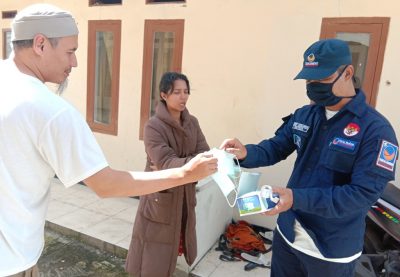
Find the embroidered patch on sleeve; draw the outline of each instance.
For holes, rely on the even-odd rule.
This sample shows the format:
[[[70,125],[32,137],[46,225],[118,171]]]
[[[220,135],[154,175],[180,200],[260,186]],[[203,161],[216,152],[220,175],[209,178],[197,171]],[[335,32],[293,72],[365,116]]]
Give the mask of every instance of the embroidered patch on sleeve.
[[[304,124],[298,122],[294,122],[292,126],[292,130],[293,129],[303,132],[307,132],[308,131],[310,127]]]
[[[398,153],[398,146],[395,145],[387,141],[383,140],[381,144],[380,151],[379,151],[376,163],[377,166],[393,172],[394,170],[395,165]]]
[[[294,144],[298,147],[299,150],[301,148],[302,140],[301,142],[301,137],[299,135],[295,134],[293,134],[293,140]]]

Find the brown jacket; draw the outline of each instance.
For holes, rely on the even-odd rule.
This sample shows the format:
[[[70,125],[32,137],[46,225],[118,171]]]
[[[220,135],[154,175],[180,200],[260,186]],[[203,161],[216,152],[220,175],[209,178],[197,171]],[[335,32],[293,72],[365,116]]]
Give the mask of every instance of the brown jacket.
[[[185,259],[190,266],[197,256],[197,246],[195,228],[195,207],[196,203],[195,192],[195,183],[187,185],[140,197],[140,202],[134,225],[132,238],[126,262],[126,271],[137,277],[156,277],[171,276],[175,270],[181,233],[183,240]],[[146,123],[144,131],[144,140],[147,157],[146,171],[151,171],[150,166],[155,166],[159,169],[173,168],[182,166],[197,154],[209,150],[207,143],[196,118],[185,109],[182,113],[182,126],[173,120],[165,105],[162,101],[156,108],[156,114]]]

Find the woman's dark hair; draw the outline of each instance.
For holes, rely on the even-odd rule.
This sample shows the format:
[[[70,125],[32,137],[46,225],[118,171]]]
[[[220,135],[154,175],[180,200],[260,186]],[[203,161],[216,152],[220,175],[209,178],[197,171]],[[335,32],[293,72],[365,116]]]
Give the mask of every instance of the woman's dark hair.
[[[185,81],[188,89],[188,94],[190,94],[190,86],[188,78],[183,74],[176,72],[167,72],[165,73],[164,73],[160,81],[159,87],[160,95],[160,101],[164,101],[161,96],[161,92],[168,94],[172,93],[174,89],[174,81],[178,80],[182,80]]]

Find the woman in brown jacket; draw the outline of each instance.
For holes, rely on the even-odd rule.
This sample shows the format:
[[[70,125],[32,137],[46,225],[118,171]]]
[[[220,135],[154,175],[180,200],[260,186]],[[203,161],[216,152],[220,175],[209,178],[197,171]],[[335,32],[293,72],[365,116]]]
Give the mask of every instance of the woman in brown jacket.
[[[184,254],[186,261],[190,266],[194,261],[197,254],[197,245],[195,227],[196,222],[195,211],[196,200],[195,191],[195,182],[187,185],[140,197],[140,202],[134,225],[132,238],[126,262],[126,271],[136,277],[161,277],[172,276],[175,269],[178,255]],[[197,119],[189,113],[186,107],[190,92],[189,81],[185,75],[173,72],[169,72],[164,74],[160,82],[160,97],[161,101],[157,106],[155,115],[146,123],[144,131],[144,141],[147,158],[146,171],[157,170],[177,167],[183,165],[197,154],[210,149],[201,130]]]

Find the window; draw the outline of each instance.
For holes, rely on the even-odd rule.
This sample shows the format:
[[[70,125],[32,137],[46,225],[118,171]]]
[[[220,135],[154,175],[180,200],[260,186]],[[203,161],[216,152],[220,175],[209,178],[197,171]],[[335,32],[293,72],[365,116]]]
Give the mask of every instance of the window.
[[[122,0],[89,0],[89,6],[106,5],[120,5],[122,4]]]
[[[184,3],[187,1],[185,0],[146,0],[146,4],[155,3]]]
[[[3,59],[7,59],[9,56],[12,50],[11,43],[11,29],[3,29],[3,37],[2,35],[3,41]]]
[[[5,19],[11,19],[15,17],[17,13],[17,11],[15,10],[11,10],[13,11],[3,11],[2,14],[2,18]]]
[[[87,114],[87,121],[92,130],[97,132],[116,135],[118,130],[118,106],[119,84],[120,53],[121,35],[121,20],[107,20],[105,21],[89,21],[88,56]]]
[[[338,38],[348,42],[352,55],[352,64],[355,69],[355,74],[356,86],[361,87],[365,93],[367,99],[366,100],[371,106],[375,106],[376,102],[380,77],[383,64],[384,53],[386,44],[389,26],[390,18],[378,17],[373,17],[369,18],[324,18],[322,22],[321,33],[321,38]]]
[[[175,71],[180,72],[182,64],[183,37],[184,25],[184,20],[145,20],[144,41],[143,65],[141,106],[140,123],[140,129],[139,134],[141,140],[143,137],[143,127],[145,123],[154,112],[155,108],[159,101],[159,96],[158,85],[162,75],[168,71]]]

